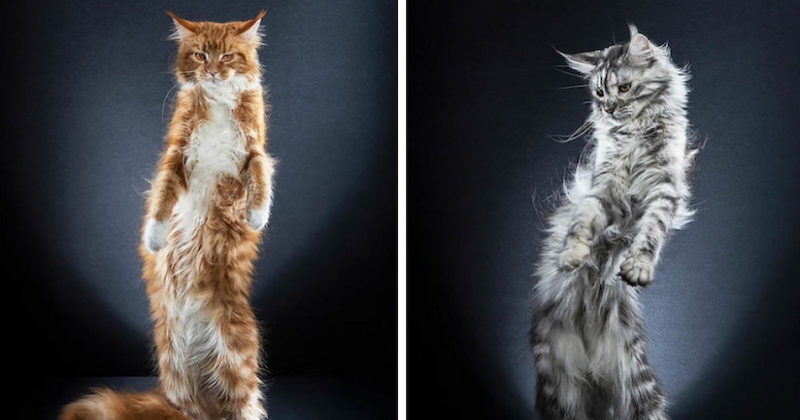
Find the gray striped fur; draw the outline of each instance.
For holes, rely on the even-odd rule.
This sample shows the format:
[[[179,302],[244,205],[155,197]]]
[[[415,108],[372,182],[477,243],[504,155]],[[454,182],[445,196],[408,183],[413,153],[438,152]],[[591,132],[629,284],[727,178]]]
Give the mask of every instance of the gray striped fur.
[[[549,218],[547,236],[535,270],[534,311],[531,341],[538,378],[536,407],[546,420],[654,420],[667,419],[665,394],[646,356],[646,338],[638,298],[639,286],[650,285],[661,248],[671,231],[683,227],[693,215],[689,205],[690,191],[687,178],[695,152],[688,139],[686,70],[673,65],[666,46],[656,46],[631,26],[631,40],[627,43],[581,54],[563,54],[569,66],[585,78],[593,98],[587,126],[591,128],[590,140],[585,153],[566,183],[560,203]],[[631,85],[624,93],[619,88],[627,83]]]

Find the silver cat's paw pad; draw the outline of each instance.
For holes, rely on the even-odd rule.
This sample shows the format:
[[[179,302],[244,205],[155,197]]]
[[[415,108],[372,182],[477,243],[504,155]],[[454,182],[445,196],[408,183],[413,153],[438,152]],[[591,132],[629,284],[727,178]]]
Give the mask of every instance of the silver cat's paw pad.
[[[590,253],[590,248],[588,244],[581,242],[574,242],[566,247],[560,256],[559,263],[560,268],[565,271],[572,271],[580,267],[588,260]]]
[[[647,286],[653,282],[653,275],[654,269],[652,261],[648,258],[638,255],[628,255],[620,266],[620,276],[625,282],[633,286]]]

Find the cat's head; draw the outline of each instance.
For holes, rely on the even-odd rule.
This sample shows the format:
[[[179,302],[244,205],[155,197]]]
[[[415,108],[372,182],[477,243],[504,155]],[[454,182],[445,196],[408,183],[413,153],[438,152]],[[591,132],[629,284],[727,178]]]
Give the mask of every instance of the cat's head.
[[[176,67],[178,80],[183,83],[218,84],[227,82],[241,75],[251,82],[256,81],[261,71],[257,53],[261,38],[258,32],[261,20],[267,12],[261,11],[256,18],[246,21],[239,21],[222,23],[189,21],[178,17],[171,12],[167,12],[174,22],[175,30],[171,38],[177,41],[179,46]]]
[[[630,25],[630,41],[624,44],[613,45],[601,50],[572,54],[559,53],[565,58],[569,67],[583,76],[591,93],[593,113],[597,118],[614,122],[623,122],[646,115],[649,111],[657,113],[667,109],[681,110],[685,107],[687,94],[685,83],[688,73],[672,64],[668,47],[655,45],[634,26]]]

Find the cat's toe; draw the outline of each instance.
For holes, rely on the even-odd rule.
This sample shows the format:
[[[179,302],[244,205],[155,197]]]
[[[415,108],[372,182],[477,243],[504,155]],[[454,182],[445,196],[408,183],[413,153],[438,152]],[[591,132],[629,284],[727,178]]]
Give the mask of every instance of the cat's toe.
[[[255,230],[260,230],[264,228],[267,224],[269,219],[270,213],[270,209],[268,204],[260,208],[256,209],[252,208],[248,209],[247,214],[247,221],[251,228]]]
[[[560,268],[565,271],[571,271],[576,269],[583,265],[588,260],[590,253],[590,249],[589,245],[581,242],[576,242],[564,250],[561,255],[559,261]]]
[[[653,282],[653,267],[651,262],[634,257],[628,257],[620,266],[620,275],[623,280],[632,286],[647,286]]]
[[[168,221],[158,221],[154,219],[149,219],[146,224],[143,238],[143,242],[148,251],[152,253],[155,253],[165,246],[169,227]]]

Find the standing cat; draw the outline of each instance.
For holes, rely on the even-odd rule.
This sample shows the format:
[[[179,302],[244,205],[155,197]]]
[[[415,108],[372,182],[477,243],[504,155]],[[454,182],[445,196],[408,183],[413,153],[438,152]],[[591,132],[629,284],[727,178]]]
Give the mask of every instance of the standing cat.
[[[595,51],[564,56],[570,68],[580,73],[586,81],[593,98],[588,124],[593,133],[585,157],[580,161],[565,189],[562,201],[549,220],[548,235],[536,267],[535,306],[531,340],[537,373],[537,408],[546,420],[626,419],[647,420],[667,419],[665,395],[646,356],[646,340],[637,287],[651,284],[661,248],[671,230],[683,227],[690,220],[688,175],[695,152],[687,142],[687,72],[672,64],[667,46],[655,46],[631,24],[629,42]]]
[[[167,145],[147,201],[143,238],[140,250],[154,324],[160,387],[145,394],[119,394],[104,389],[64,408],[62,420],[185,419],[255,420],[267,417],[259,387],[259,329],[249,303],[253,262],[257,255],[260,232],[267,223],[270,211],[274,162],[265,149],[267,127],[258,55],[260,21],[266,12],[262,12],[254,19],[243,22],[216,23],[187,21],[170,13],[176,28],[174,39],[178,42],[177,77],[181,87],[167,137]]]

